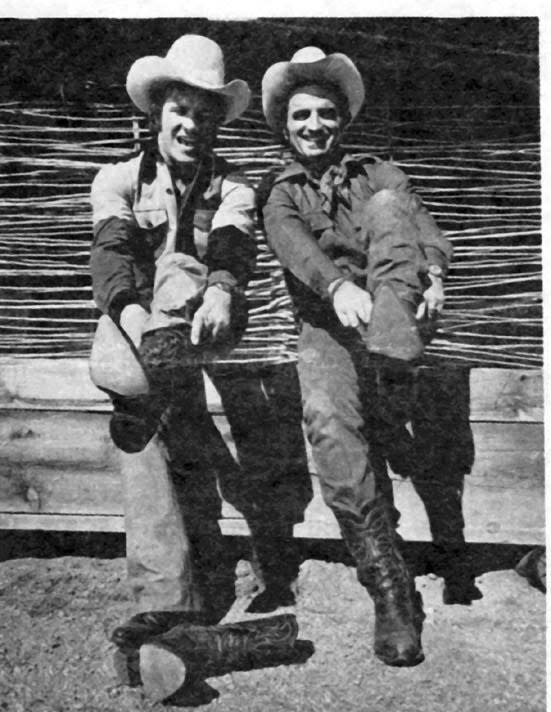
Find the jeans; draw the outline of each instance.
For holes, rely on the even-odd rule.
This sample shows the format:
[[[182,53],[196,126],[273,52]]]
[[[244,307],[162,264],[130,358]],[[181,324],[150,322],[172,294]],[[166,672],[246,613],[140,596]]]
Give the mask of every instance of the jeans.
[[[311,496],[311,487],[301,426],[300,394],[294,366],[277,366],[263,371],[247,372],[241,367],[213,365],[206,369],[220,395],[236,448],[237,461],[232,455],[207,409],[201,368],[189,366],[182,370],[163,415],[159,429],[144,451],[136,454],[122,454],[122,470],[125,483],[125,517],[128,579],[138,611],[155,610],[204,610],[215,605],[213,597],[223,598],[230,587],[233,594],[233,570],[223,572],[224,545],[218,522],[221,515],[220,491],[227,500],[243,513],[253,533],[262,530],[269,536],[277,536],[278,531],[292,531],[292,524],[302,520],[304,510]]]
[[[352,513],[359,517],[381,495],[385,498],[396,522],[399,514],[393,509],[392,486],[386,469],[385,434],[403,428],[408,415],[402,392],[409,376],[403,372],[388,378],[384,358],[370,356],[357,329],[342,326],[328,304],[323,319],[302,320],[298,345],[298,366],[307,436],[311,444],[325,501],[335,513]],[[419,228],[415,221],[415,197],[402,191],[380,190],[367,202],[362,219],[362,232],[367,258],[367,271],[365,287],[376,299],[378,287],[389,283],[406,307],[413,311],[421,300],[426,284],[426,260],[419,238]]]

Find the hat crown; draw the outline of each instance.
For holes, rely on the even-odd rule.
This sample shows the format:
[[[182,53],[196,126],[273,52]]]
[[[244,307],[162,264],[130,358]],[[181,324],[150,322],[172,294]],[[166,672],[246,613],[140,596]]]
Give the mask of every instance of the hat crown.
[[[309,46],[302,48],[295,52],[291,59],[291,63],[313,63],[324,59],[328,56],[319,48],[314,46]]]
[[[167,60],[189,76],[190,81],[213,87],[219,87],[225,84],[225,72],[223,54],[218,44],[209,38],[199,35],[188,34],[182,36],[173,43],[166,56]]]

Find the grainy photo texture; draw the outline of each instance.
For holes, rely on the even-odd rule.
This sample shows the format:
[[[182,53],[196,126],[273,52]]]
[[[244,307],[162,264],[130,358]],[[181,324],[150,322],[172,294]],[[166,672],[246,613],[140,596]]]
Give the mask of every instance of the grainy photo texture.
[[[199,708],[231,712],[465,712],[542,712],[545,708],[545,548],[542,353],[539,43],[538,17],[446,18],[264,18],[236,21],[175,17],[167,19],[0,19],[0,709],[9,712],[126,712]]]

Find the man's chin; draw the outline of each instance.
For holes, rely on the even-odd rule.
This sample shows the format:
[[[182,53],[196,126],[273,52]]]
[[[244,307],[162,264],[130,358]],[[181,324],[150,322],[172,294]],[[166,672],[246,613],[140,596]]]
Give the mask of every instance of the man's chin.
[[[198,161],[200,156],[200,152],[197,148],[193,147],[173,153],[172,157],[173,163],[178,164],[187,164],[194,163]]]
[[[300,154],[304,159],[309,160],[314,160],[322,158],[330,154],[334,147],[328,144],[321,146],[312,146],[310,145],[301,147]]]

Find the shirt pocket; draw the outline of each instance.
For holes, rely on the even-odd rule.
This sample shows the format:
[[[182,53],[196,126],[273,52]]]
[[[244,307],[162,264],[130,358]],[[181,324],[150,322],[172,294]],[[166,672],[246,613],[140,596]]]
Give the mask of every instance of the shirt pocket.
[[[140,254],[148,255],[152,253],[156,253],[166,239],[168,228],[168,215],[166,209],[156,208],[133,211],[137,226],[134,249]]]

